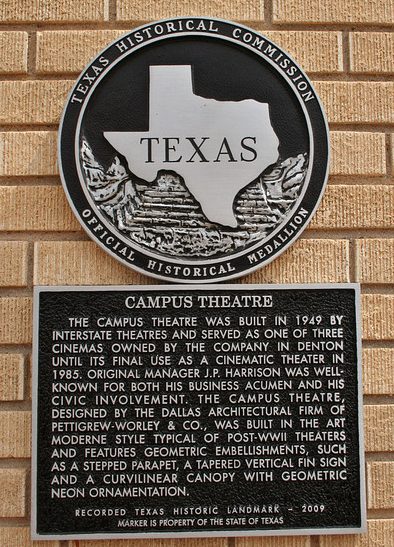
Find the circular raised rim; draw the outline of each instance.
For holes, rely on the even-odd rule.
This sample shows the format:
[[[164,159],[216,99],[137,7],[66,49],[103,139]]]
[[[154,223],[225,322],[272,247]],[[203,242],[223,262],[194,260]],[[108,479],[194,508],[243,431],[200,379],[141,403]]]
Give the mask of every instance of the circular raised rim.
[[[330,152],[328,134],[328,123],[320,99],[308,77],[289,54],[265,36],[244,25],[218,18],[192,16],[186,17],[167,18],[137,27],[116,38],[95,56],[84,68],[70,92],[63,111],[59,127],[58,146],[59,168],[62,184],[71,207],[78,220],[91,239],[117,260],[140,273],[162,280],[193,284],[225,281],[246,275],[267,265],[282,254],[303,232],[311,220],[322,198],[327,183]],[[185,20],[196,21],[213,21],[251,32],[273,45],[293,63],[309,86],[317,102],[325,131],[327,153],[324,178],[320,184],[314,206],[301,226],[269,257],[247,267],[238,270],[228,275],[192,278],[178,277],[156,273],[122,258],[96,236],[86,223],[80,211],[75,204],[69,190],[69,184],[63,169],[62,154],[64,126],[71,99],[83,76],[98,59],[118,42],[143,29],[165,23]],[[268,57],[242,41],[222,34],[191,30],[167,34],[149,39],[116,57],[103,71],[91,87],[82,103],[74,133],[74,161],[79,180],[80,188],[94,213],[109,230],[116,233],[116,238],[136,252],[173,267],[177,266],[191,269],[208,268],[230,262],[235,259],[252,253],[273,241],[276,234],[288,226],[297,213],[310,185],[314,151],[314,141],[317,137],[314,133],[308,111],[291,79]],[[114,67],[125,58],[149,44],[168,39],[188,36],[204,36],[214,39],[224,40],[246,49],[269,63],[291,88],[302,108],[308,129],[310,145],[310,158],[306,179],[301,193],[284,222],[278,225],[267,237],[244,249],[226,256],[201,260],[167,257],[138,245],[126,237],[109,222],[94,204],[84,185],[79,158],[79,146],[81,122],[87,105],[95,89]]]

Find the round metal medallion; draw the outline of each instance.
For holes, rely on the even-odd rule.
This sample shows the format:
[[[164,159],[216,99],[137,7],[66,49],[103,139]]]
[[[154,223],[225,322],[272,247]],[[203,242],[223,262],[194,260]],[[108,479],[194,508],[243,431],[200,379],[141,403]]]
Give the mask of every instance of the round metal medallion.
[[[63,114],[59,138],[59,159],[62,181],[72,207],[82,225],[94,240],[121,262],[151,276],[170,281],[197,283],[227,280],[245,274],[270,262],[293,242],[307,225],[321,198],[326,183],[329,151],[327,124],[319,99],[308,78],[290,56],[267,38],[249,28],[229,22],[210,18],[178,18],[150,24],[136,29],[112,43],[92,61],[82,73],[71,92]]]

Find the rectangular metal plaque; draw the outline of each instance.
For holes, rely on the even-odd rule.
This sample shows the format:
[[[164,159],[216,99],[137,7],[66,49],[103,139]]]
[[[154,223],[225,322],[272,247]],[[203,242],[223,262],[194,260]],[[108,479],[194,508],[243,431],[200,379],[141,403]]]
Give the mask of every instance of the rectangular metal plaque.
[[[37,287],[35,293],[32,522],[33,538],[93,538],[220,536],[358,533],[365,529],[365,512],[358,285],[254,285],[94,287]]]

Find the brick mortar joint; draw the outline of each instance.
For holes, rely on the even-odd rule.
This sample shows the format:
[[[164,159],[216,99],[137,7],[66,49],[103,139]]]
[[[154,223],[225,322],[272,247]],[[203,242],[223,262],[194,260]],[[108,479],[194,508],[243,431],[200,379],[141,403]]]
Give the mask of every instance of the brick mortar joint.
[[[94,21],[82,20],[67,21],[63,20],[53,20],[47,21],[37,20],[27,21],[22,20],[16,21],[0,21],[0,31],[27,31],[36,25],[38,31],[44,30],[92,30],[113,29],[116,24],[121,28],[141,26],[147,24],[153,23],[159,20],[183,17],[175,15],[162,17],[158,15],[157,17],[146,19],[113,19],[105,20],[103,19]],[[295,21],[268,21],[263,18],[258,19],[227,18],[235,23],[244,24],[253,27],[263,26],[273,30],[314,30],[362,32],[362,33],[373,32],[389,32],[392,26],[391,22],[369,23],[371,22],[341,22],[335,21],[331,22],[323,21],[314,22],[308,21],[301,22]],[[201,17],[210,18],[208,15],[200,14],[198,15],[190,15],[190,18],[197,18]],[[212,19],[221,18],[217,16],[211,16]],[[110,6],[113,0],[109,0]]]

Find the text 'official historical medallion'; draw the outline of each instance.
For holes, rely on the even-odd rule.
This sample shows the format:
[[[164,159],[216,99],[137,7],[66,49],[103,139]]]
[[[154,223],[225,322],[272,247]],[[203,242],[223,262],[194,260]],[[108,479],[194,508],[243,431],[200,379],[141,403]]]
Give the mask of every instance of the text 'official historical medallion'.
[[[219,281],[236,277],[269,263],[298,237],[309,221],[321,198],[327,176],[328,154],[327,126],[320,102],[308,78],[288,54],[261,34],[240,25],[209,18],[180,18],[151,24],[134,30],[111,44],[85,69],[71,92],[63,115],[59,143],[60,169],[64,186],[74,211],[89,235],[112,255],[127,265],[157,278],[192,283]]]

